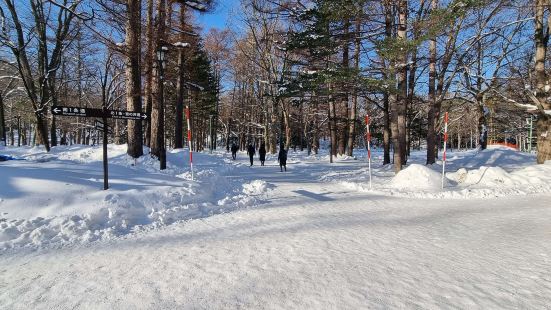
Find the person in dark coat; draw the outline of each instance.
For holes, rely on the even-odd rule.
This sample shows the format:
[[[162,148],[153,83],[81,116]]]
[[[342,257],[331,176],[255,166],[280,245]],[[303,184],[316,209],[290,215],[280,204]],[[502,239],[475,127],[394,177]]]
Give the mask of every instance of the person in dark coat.
[[[256,151],[253,145],[251,144],[249,144],[247,151],[248,154],[250,158],[250,164],[252,167],[253,163],[253,158],[256,153]]]
[[[232,157],[235,161],[236,157],[236,154],[238,150],[238,146],[234,143],[232,143],[231,149],[232,155]]]
[[[278,159],[280,167],[282,173],[284,168],[286,172],[287,151],[282,147],[280,147],[280,150],[278,155]]]
[[[265,144],[261,144],[260,148],[259,149],[259,157],[261,164],[261,166],[264,166],[265,159],[266,155],[266,151]]]

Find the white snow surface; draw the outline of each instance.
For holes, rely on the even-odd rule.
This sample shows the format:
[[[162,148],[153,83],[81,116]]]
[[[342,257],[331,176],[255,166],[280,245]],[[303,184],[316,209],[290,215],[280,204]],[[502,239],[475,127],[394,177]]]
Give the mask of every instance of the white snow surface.
[[[432,191],[441,189],[442,185],[442,181],[441,174],[430,168],[419,164],[413,164],[397,173],[390,183],[392,188],[410,190],[432,190]],[[445,180],[445,185],[447,185],[446,178]]]
[[[126,156],[126,146],[109,145],[110,190],[102,191],[101,147],[67,146],[55,147],[50,154],[39,148],[0,148],[0,152],[23,160],[0,162],[0,309],[58,308],[101,309],[354,309],[379,308],[546,309],[551,303],[551,163],[536,165],[534,156],[505,148],[449,152],[445,188],[441,189],[441,163],[425,167],[423,151],[414,152],[405,169],[395,176],[392,166],[382,166],[382,152],[373,151],[373,190],[368,189],[369,180],[365,150],[355,150],[355,157],[338,157],[331,165],[326,154],[308,156],[303,152],[289,151],[288,172],[280,173],[276,155],[267,155],[266,167],[249,166],[245,153],[239,153],[237,162],[224,152],[194,154],[195,180],[191,180],[187,150],[169,151],[167,171],[159,172],[157,162],[146,155],[136,161]]]

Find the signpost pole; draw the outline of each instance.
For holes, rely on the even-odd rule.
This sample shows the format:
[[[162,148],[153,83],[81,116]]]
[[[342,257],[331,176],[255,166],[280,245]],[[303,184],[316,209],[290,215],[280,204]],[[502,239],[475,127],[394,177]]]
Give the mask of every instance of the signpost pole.
[[[139,112],[114,110],[89,108],[58,106],[52,106],[51,111],[52,115],[60,116],[83,117],[101,117],[103,124],[96,120],[95,125],[96,129],[103,132],[103,160],[104,182],[104,190],[109,189],[108,180],[108,163],[107,148],[109,128],[107,121],[108,118],[138,120],[144,120],[149,117],[147,114]]]
[[[372,180],[371,161],[371,146],[370,148],[371,135],[369,125],[369,117],[367,114],[365,118],[366,124],[367,146],[368,154],[368,160],[369,180],[369,188],[372,189]]]
[[[446,152],[448,133],[447,134],[448,124],[448,112],[445,112],[444,123],[444,136],[443,155],[442,175],[441,186],[442,190],[444,187],[445,170],[446,160]]]
[[[109,188],[108,181],[108,157],[107,152],[108,134],[108,130],[107,119],[105,116],[102,118],[104,126],[103,133],[103,161],[104,181],[104,190],[106,190]]]

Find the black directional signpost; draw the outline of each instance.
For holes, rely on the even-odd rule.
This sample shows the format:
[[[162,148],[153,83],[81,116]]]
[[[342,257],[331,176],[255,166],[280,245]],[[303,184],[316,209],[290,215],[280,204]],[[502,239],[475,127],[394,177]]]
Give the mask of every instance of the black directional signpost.
[[[77,107],[57,106],[52,106],[51,111],[53,115],[60,116],[87,117],[94,117],[101,118],[103,121],[95,120],[94,124],[95,128],[103,132],[103,159],[104,181],[104,190],[108,190],[108,175],[107,152],[107,147],[108,133],[112,131],[107,124],[107,119],[109,118],[133,120],[144,120],[148,119],[148,115],[144,113],[139,112],[116,110]]]
[[[61,106],[52,106],[51,111],[53,115],[60,116],[87,117],[110,118],[120,119],[135,120],[145,120],[149,117],[145,113],[128,111],[101,109],[91,108],[69,107]]]
[[[95,120],[94,123],[94,128],[97,130],[102,131],[102,132],[107,130],[107,132],[111,134],[113,133],[112,128],[101,121],[97,120]]]

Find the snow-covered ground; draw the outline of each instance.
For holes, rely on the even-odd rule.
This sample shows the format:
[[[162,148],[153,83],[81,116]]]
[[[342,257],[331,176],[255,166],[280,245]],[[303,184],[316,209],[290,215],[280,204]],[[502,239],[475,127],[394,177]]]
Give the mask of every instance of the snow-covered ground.
[[[424,153],[414,153],[407,168],[395,176],[391,167],[381,165],[381,153],[375,151],[373,163],[373,189],[369,189],[367,164],[364,151],[357,150],[357,159],[344,157],[329,165],[327,155],[311,156],[290,150],[287,173],[280,173],[275,156],[269,156],[265,167],[250,166],[244,153],[235,162],[224,152],[194,154],[195,180],[191,181],[187,150],[168,153],[168,169],[160,173],[155,161],[146,156],[135,162],[126,156],[124,146],[109,146],[111,189],[102,191],[101,148],[72,146],[56,147],[49,155],[38,148],[0,148],[0,154],[7,154],[23,160],[0,162],[0,309],[52,308],[129,309],[162,308],[218,309],[223,308],[273,309],[446,308],[548,308],[551,302],[551,163],[535,165],[535,156],[504,148],[450,153],[445,188],[441,189],[440,165],[424,166]]]

